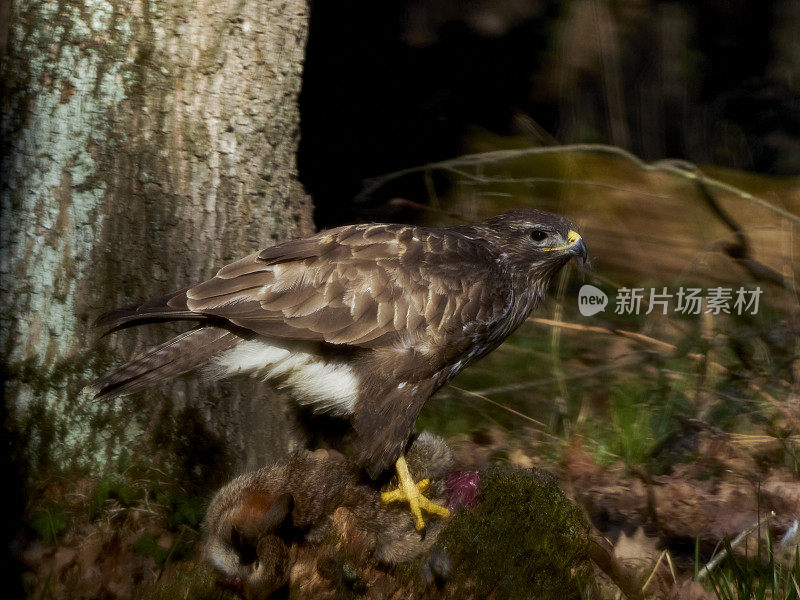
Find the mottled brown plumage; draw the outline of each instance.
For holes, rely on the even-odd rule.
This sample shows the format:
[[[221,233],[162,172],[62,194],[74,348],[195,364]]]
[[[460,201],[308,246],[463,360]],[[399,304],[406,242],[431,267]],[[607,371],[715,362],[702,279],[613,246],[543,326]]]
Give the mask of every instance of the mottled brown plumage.
[[[218,377],[245,372],[290,389],[297,401],[350,419],[356,432],[358,460],[374,478],[400,456],[423,404],[432,394],[466,366],[494,349],[521,323],[542,298],[549,280],[572,256],[586,256],[586,248],[570,222],[561,216],[535,210],[518,210],[472,225],[444,228],[433,228],[388,224],[350,225],[273,246],[221,268],[215,278],[134,308],[110,313],[98,322],[108,331],[155,320],[196,320],[197,328],[170,340],[92,384],[99,398],[131,393],[198,367]]]

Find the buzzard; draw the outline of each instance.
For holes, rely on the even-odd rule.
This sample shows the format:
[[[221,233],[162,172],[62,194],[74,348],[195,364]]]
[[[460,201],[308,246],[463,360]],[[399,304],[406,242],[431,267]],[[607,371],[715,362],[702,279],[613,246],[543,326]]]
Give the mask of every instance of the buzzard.
[[[214,278],[131,308],[114,311],[97,320],[107,332],[148,322],[186,320],[197,326],[153,348],[90,385],[98,399],[133,393],[188,371],[200,370],[215,378],[245,373],[289,390],[298,403],[348,419],[355,431],[355,457],[373,479],[395,463],[400,488],[384,494],[383,501],[402,500],[409,502],[418,529],[425,527],[420,508],[447,517],[448,511],[424,498],[425,481],[414,483],[402,455],[422,406],[432,395],[468,365],[492,351],[519,326],[543,298],[549,281],[573,256],[586,260],[587,249],[575,226],[563,216],[527,208],[505,213],[476,224],[438,228],[391,224],[360,224],[340,227],[269,247],[221,268]]]

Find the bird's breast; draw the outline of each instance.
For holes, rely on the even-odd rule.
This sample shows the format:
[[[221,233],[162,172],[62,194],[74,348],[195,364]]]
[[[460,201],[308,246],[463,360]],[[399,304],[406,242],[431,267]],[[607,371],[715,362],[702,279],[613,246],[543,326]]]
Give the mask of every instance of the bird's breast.
[[[516,295],[510,299],[506,309],[493,323],[477,324],[469,329],[469,335],[462,340],[460,344],[453,344],[462,348],[461,352],[451,360],[449,365],[441,370],[439,375],[440,385],[444,385],[472,363],[486,356],[494,350],[523,323],[540,299],[533,289]]]

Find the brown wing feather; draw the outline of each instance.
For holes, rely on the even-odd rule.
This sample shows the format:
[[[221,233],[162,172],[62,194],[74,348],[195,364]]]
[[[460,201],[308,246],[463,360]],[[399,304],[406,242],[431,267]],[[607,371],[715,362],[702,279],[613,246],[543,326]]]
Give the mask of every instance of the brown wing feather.
[[[220,270],[216,277],[187,290],[186,305],[192,312],[226,319],[235,324],[263,335],[369,347],[408,335],[435,333],[443,328],[460,329],[466,324],[472,327],[479,312],[490,314],[497,310],[496,295],[483,294],[477,282],[493,281],[503,284],[492,260],[481,247],[456,233],[397,225],[356,225],[327,231],[305,239],[287,242],[251,255]],[[469,298],[466,302],[457,301],[462,295]]]

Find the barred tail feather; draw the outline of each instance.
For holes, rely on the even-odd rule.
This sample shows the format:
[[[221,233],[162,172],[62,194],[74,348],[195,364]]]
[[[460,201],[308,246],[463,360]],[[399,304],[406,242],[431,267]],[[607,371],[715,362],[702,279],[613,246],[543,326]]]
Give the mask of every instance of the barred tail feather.
[[[242,340],[240,336],[226,329],[218,327],[200,327],[182,334],[148,350],[142,355],[130,361],[111,373],[98,379],[84,389],[95,394],[95,399],[106,399],[129,394],[142,390],[163,381],[203,366],[218,354],[231,349]]]

